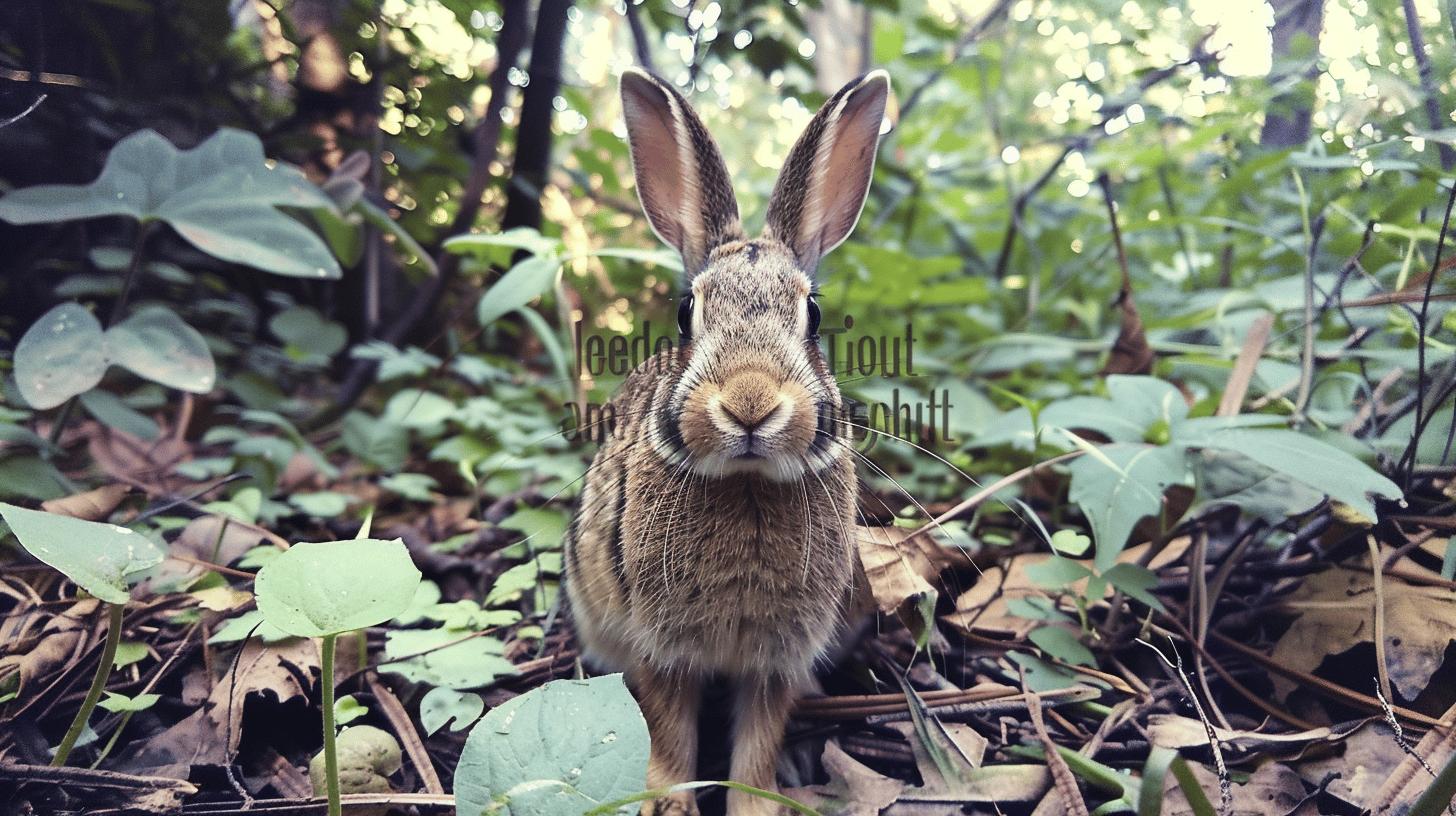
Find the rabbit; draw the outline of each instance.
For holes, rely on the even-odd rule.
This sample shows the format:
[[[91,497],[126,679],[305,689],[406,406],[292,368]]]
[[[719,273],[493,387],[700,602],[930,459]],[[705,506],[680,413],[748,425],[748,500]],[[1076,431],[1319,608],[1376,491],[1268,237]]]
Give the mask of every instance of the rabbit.
[[[856,484],[848,427],[838,420],[842,399],[819,346],[815,274],[821,256],[845,240],[858,221],[867,194],[890,88],[886,72],[874,71],[848,84],[825,103],[788,154],[770,199],[763,236],[745,236],[728,173],[715,143],[685,99],[662,79],[635,68],[622,74],[620,88],[640,204],[659,238],[679,251],[683,263],[678,318],[680,342],[645,361],[629,374],[611,405],[616,424],[591,462],[578,509],[566,533],[566,593],[576,632],[589,664],[624,673],[652,735],[647,784],[654,789],[695,779],[701,690],[708,677],[726,678],[733,692],[731,780],[774,791],[776,763],[790,709],[839,630],[853,584]],[[729,816],[779,814],[779,804],[732,789],[728,792]],[[697,814],[693,793],[679,792],[645,805],[644,814]]]

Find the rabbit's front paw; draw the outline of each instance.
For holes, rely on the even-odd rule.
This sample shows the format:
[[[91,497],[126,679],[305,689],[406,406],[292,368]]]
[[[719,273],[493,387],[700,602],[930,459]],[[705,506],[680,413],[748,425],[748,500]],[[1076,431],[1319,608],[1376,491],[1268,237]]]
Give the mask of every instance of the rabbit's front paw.
[[[700,816],[695,796],[689,791],[680,791],[646,803],[640,811],[640,816]]]

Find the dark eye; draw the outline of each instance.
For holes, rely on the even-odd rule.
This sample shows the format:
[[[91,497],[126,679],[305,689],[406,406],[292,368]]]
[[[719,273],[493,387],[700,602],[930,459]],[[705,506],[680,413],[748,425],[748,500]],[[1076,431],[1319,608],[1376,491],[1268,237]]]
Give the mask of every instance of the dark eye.
[[[808,336],[811,338],[817,337],[821,319],[821,314],[819,306],[813,296],[809,296],[807,303],[808,329]]]
[[[682,297],[680,300],[677,317],[677,322],[680,334],[684,338],[690,337],[692,326],[693,306],[694,300],[693,295],[689,294]]]

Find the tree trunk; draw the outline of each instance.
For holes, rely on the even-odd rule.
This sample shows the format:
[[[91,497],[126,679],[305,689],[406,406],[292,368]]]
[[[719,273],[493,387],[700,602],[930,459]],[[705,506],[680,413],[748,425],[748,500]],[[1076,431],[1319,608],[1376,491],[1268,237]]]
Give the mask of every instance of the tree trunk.
[[[539,229],[542,223],[541,194],[548,177],[552,139],[552,125],[555,113],[554,100],[560,89],[562,52],[570,0],[541,0],[532,46],[529,80],[522,103],[520,124],[517,130],[516,153],[502,226],[503,230],[522,226]]]
[[[1305,143],[1310,135],[1310,122],[1313,97],[1313,81],[1317,72],[1318,48],[1323,19],[1323,0],[1273,0],[1275,23],[1272,32],[1272,54],[1275,67],[1270,79],[1282,79],[1299,74],[1303,79],[1296,87],[1272,100],[1266,115],[1260,141],[1265,146],[1276,148],[1296,147]],[[1292,71],[1288,67],[1291,62],[1299,63]]]

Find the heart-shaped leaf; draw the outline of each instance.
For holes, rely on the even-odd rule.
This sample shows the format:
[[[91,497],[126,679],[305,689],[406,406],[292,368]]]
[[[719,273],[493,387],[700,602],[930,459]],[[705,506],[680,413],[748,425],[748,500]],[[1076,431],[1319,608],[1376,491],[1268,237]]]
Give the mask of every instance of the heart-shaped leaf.
[[[24,548],[36,558],[54,568],[91,594],[107,603],[124,604],[129,598],[127,577],[159,564],[163,558],[163,551],[144,535],[123,527],[37,511],[0,503],[0,513]]]
[[[1184,452],[1180,448],[1130,444],[1111,444],[1097,448],[1072,463],[1069,498],[1079,504],[1091,524],[1097,548],[1095,562],[1100,572],[1109,569],[1125,545],[1136,524],[1141,518],[1158,513],[1162,506],[1163,492],[1170,485],[1182,483],[1188,475]]]
[[[643,717],[619,674],[582,681],[564,680],[552,682],[492,709],[472,730],[466,741],[454,778],[458,812],[472,814],[490,812],[508,816],[576,816],[603,803],[627,797],[644,789],[650,737]]]
[[[88,185],[43,185],[17,190],[0,199],[0,218],[14,224],[48,223],[120,214],[142,221],[163,220],[196,247],[216,257],[283,275],[324,278],[340,277],[339,265],[322,240],[307,227],[276,209],[280,206],[315,209],[334,209],[333,201],[293,167],[267,163],[260,140],[250,133],[225,127],[193,149],[180,151],[153,130],[142,130],[123,139],[114,146],[99,177]]]
[[[22,337],[14,352],[14,366],[16,381],[22,396],[34,408],[41,410],[57,406],[74,396],[94,388],[100,381],[107,367],[101,324],[86,308],[74,303],[62,303],[43,315]]]
[[[516,264],[483,295],[478,305],[477,316],[480,325],[486,326],[508,313],[525,306],[532,300],[545,292],[552,286],[561,263],[554,255],[534,255]]]
[[[161,307],[150,307],[140,310],[106,332],[105,340],[108,362],[124,367],[147,379],[176,389],[193,393],[206,393],[214,387],[216,379],[214,360],[203,336],[171,311]]]
[[[15,351],[15,376],[22,395],[35,409],[49,409],[96,387],[109,365],[118,364],[149,380],[189,392],[206,393],[214,387],[216,376],[214,360],[203,336],[165,307],[155,306],[144,309],[103,333],[97,319],[86,309],[75,303],[63,303],[50,310],[26,331]]]
[[[336,542],[297,544],[272,560],[259,571],[255,585],[258,608],[267,622],[289,634],[306,637],[334,635],[382,623],[408,609],[421,577],[401,540],[362,539]]]
[[[461,731],[479,718],[484,708],[484,702],[478,694],[437,687],[430,690],[420,702],[420,721],[427,735],[432,735],[453,720],[452,731]]]

